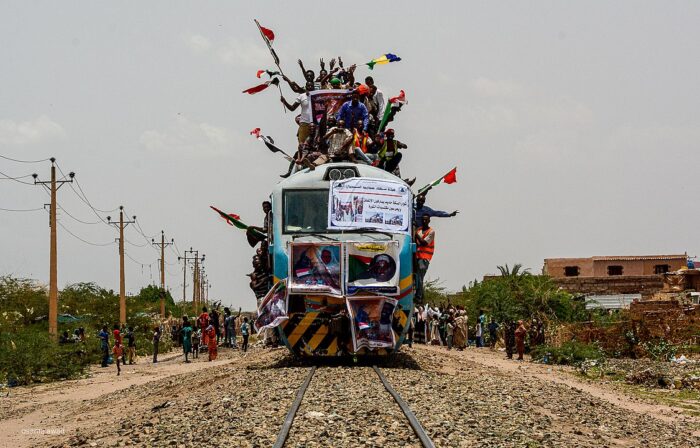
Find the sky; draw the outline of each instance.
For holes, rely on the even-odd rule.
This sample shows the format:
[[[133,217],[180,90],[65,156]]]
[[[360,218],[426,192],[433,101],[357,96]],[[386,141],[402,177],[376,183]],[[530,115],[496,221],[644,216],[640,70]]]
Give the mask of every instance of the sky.
[[[405,89],[408,104],[393,123],[398,139],[408,145],[400,168],[422,186],[457,165],[458,183],[436,187],[426,203],[435,209],[461,211],[456,218],[434,220],[437,250],[428,274],[452,292],[505,264],[520,263],[538,273],[546,257],[675,253],[698,254],[697,226],[700,210],[696,205],[700,154],[700,2],[685,1],[375,2],[356,1],[346,10],[318,2],[183,2],[3,1],[0,7],[0,155],[28,161],[55,157],[63,173],[74,171],[85,196],[96,210],[113,210],[120,205],[139,223],[126,228],[126,283],[129,294],[158,279],[157,252],[148,243],[162,231],[178,245],[166,251],[166,283],[176,299],[182,299],[182,267],[176,255],[191,247],[204,254],[211,299],[253,310],[255,303],[247,278],[253,253],[242,233],[228,226],[209,209],[210,204],[240,215],[246,223],[262,224],[261,206],[287,164],[248,134],[258,126],[281,146],[293,149],[295,140],[294,114],[283,112],[278,92],[272,89],[249,97],[240,91],[257,84],[256,71],[275,67],[254,23],[254,17],[276,33],[275,46],[286,74],[301,82],[297,59],[318,71],[318,59],[341,56],[346,64],[366,62],[387,52],[399,55],[403,61],[377,67],[370,73],[387,97]],[[115,230],[98,220],[118,212],[95,212],[76,195],[77,185],[64,185],[59,191],[59,286],[89,280],[118,291],[119,269]],[[49,281],[49,215],[44,211],[14,212],[0,210],[0,273]],[[41,181],[50,179],[50,162],[20,163],[0,160],[0,209],[41,209],[49,198],[42,188],[2,178],[38,173]],[[370,74],[366,67],[357,69],[358,78]],[[294,95],[285,86],[284,94],[290,102]]]

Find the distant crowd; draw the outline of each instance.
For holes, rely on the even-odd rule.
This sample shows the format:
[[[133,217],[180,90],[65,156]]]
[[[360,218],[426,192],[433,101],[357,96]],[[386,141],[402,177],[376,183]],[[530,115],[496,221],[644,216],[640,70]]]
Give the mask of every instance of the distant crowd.
[[[488,318],[484,311],[480,311],[474,323],[470,325],[466,311],[462,308],[449,305],[445,305],[432,307],[428,304],[415,307],[407,337],[407,344],[419,343],[444,346],[449,350],[453,348],[462,350],[471,344],[477,348],[489,347],[494,350],[501,347],[505,349],[507,358],[512,359],[514,354],[518,355],[517,359],[522,361],[527,342],[530,348],[545,343],[545,330],[543,322],[539,319],[532,319],[527,327],[523,320],[506,320],[499,323],[494,317]]]

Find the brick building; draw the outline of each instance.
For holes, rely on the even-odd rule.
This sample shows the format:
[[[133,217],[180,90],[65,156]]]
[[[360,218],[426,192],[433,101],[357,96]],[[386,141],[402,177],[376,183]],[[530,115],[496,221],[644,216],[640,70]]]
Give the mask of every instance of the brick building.
[[[602,256],[586,258],[553,258],[544,260],[543,273],[553,278],[576,277],[601,277],[624,276],[642,276],[659,275],[678,270],[686,266],[687,260],[687,255],[680,255],[623,256]]]
[[[585,295],[591,300],[601,303],[601,307],[608,308],[627,307],[633,298],[649,299],[664,288],[664,273],[673,272],[685,267],[687,262],[687,255],[619,256],[604,256],[585,258],[560,258],[544,259],[543,274],[550,276],[559,287],[571,293]],[[602,305],[605,303],[616,303],[617,305]]]

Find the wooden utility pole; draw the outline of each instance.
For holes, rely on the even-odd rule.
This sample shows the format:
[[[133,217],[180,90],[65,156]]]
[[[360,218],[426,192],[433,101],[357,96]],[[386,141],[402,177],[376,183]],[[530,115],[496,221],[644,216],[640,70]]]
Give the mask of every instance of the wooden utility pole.
[[[130,224],[135,222],[137,216],[133,216],[133,221],[124,221],[123,205],[119,207],[120,212],[119,219],[119,223],[115,223],[111,222],[111,218],[109,215],[107,218],[108,223],[119,227],[119,244],[120,266],[120,324],[126,324],[126,307],[125,284],[125,273],[124,250],[124,228]]]
[[[69,179],[56,180],[56,173],[55,158],[50,158],[51,164],[51,181],[39,181],[37,173],[32,175],[35,185],[41,185],[49,189],[51,198],[49,215],[50,237],[50,268],[49,291],[49,312],[48,316],[49,324],[49,333],[51,337],[56,338],[58,334],[57,323],[58,298],[57,275],[57,223],[56,219],[57,213],[57,192],[64,183],[72,183],[75,173],[70,171],[69,175]]]
[[[161,289],[160,293],[161,295],[160,308],[161,318],[165,318],[165,298],[166,294],[165,283],[165,265],[164,250],[166,246],[174,244],[174,239],[167,243],[165,242],[164,231],[161,231],[161,242],[157,243],[153,238],[152,240],[152,244],[160,247],[161,251],[160,265],[161,277]]]
[[[195,251],[194,263],[193,280],[193,301],[196,307],[200,306],[199,281],[200,281],[199,274],[199,262],[198,251]]]

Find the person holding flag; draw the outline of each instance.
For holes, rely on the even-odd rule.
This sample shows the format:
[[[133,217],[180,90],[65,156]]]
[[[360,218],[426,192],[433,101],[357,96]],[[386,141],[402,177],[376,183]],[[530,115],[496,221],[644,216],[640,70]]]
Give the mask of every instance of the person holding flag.
[[[310,126],[313,121],[309,92],[314,90],[313,82],[306,81],[306,91],[298,96],[296,100],[293,104],[288,103],[284,96],[279,97],[281,101],[288,110],[294,111],[301,106],[301,112],[298,121],[299,126],[297,135],[299,144],[304,143],[309,136],[312,128]]]
[[[416,204],[414,210],[414,223],[416,227],[420,226],[422,224],[423,216],[436,217],[452,217],[456,216],[460,212],[456,210],[450,213],[445,211],[435,210],[425,205],[426,196],[424,192],[416,197]]]

